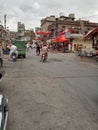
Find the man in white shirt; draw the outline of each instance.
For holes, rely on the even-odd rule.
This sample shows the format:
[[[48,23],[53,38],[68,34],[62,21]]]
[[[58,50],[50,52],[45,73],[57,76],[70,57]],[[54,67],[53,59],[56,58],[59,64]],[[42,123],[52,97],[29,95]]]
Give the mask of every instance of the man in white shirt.
[[[16,57],[18,57],[18,53],[17,48],[14,43],[13,43],[10,49],[10,59],[13,52],[16,53]]]

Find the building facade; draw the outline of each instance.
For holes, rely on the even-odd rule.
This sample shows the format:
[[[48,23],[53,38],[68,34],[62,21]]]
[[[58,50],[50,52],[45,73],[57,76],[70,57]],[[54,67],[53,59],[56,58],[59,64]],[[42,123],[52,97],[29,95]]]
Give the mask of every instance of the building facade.
[[[62,15],[57,18],[54,16],[46,17],[46,18],[41,20],[41,30],[44,31],[50,31],[54,32],[52,31],[57,30],[58,32],[63,31],[66,29],[69,29],[74,28],[75,32],[80,34],[84,34],[84,35],[91,30],[97,27],[98,27],[98,23],[95,23],[79,19],[80,20],[75,20],[75,15],[73,14],[69,14],[68,18],[67,16],[62,16]]]
[[[22,36],[23,38],[25,30],[25,25],[23,23],[19,22],[17,24],[17,36],[20,40]]]

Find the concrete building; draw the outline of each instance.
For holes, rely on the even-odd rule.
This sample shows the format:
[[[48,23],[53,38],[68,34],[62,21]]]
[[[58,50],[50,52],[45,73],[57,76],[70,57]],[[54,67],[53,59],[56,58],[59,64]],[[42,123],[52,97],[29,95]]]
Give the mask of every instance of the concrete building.
[[[20,40],[22,36],[23,38],[25,30],[25,25],[23,23],[19,22],[17,24],[17,36]]]
[[[17,24],[17,38],[18,40],[27,41],[32,41],[32,40],[35,36],[34,30],[32,29],[27,30],[25,29],[25,25],[23,23],[19,22]]]
[[[17,38],[17,32],[11,31],[10,32],[10,39],[12,39],[12,40]]]
[[[0,24],[0,45],[1,43],[3,48],[5,51],[8,45],[9,43],[10,45],[10,34],[9,30],[5,29],[2,24],[1,26]]]
[[[28,30],[25,30],[24,35],[21,39],[21,40],[26,41],[31,41],[32,43],[32,40],[35,36],[34,30],[32,29]]]
[[[1,24],[0,26],[0,42],[1,44],[3,37],[2,39],[2,35],[4,28]]]
[[[66,29],[69,29],[74,28],[74,29],[76,33],[85,34],[90,30],[94,29],[94,28],[98,27],[98,23],[94,23],[87,21],[79,19],[80,20],[74,20],[76,19],[74,14],[69,14],[69,16],[63,16],[61,15],[57,18],[54,16],[47,17],[41,20],[41,30],[44,31],[49,31],[47,30],[52,31],[57,30],[58,32],[62,31]]]

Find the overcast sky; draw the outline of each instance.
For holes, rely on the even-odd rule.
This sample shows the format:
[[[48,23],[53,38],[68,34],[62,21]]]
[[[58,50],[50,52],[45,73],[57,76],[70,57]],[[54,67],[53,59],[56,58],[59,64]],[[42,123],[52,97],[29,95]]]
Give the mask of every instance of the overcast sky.
[[[7,18],[7,23],[6,23],[9,28],[9,30],[12,30],[17,31],[17,22],[20,21],[25,24],[26,29],[28,29],[38,27],[40,26],[40,21],[41,19],[47,17],[45,16],[55,15],[56,17],[60,15],[58,14],[62,12],[66,15],[64,16],[68,16],[70,13],[74,13],[76,18],[77,19],[81,18],[87,20],[89,20],[93,22],[98,22],[98,0],[63,0],[0,0],[0,18],[1,24],[4,24],[4,14],[6,14]]]

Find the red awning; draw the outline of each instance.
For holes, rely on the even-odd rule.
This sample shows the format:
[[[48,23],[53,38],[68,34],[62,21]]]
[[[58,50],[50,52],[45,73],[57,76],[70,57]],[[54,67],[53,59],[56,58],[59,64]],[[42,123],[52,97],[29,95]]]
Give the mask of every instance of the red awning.
[[[52,42],[68,42],[70,40],[68,39],[63,35],[60,35],[56,38],[52,38]]]
[[[36,34],[45,35],[51,34],[51,31],[46,31],[48,32],[43,31],[38,31],[40,32],[36,32],[38,33]]]
[[[70,40],[68,39],[63,35],[59,35],[57,38],[57,42],[68,42]]]
[[[96,28],[90,31],[85,35],[83,39],[85,40],[88,39],[88,38],[94,36],[97,32],[98,34],[98,28]]]

